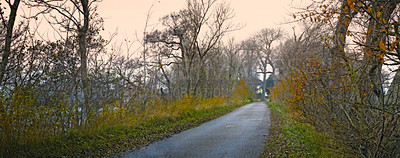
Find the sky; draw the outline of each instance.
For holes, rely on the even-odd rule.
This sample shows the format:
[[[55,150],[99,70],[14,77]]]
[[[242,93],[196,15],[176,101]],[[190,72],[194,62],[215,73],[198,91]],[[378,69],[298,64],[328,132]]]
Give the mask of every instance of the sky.
[[[98,13],[102,16],[105,22],[104,24],[106,32],[103,32],[104,37],[117,30],[118,34],[116,40],[127,39],[132,40],[136,39],[136,32],[140,35],[143,31],[148,13],[151,7],[150,15],[151,15],[149,24],[151,29],[155,26],[160,26],[159,19],[165,15],[184,9],[186,4],[186,0],[107,0],[103,0],[103,2],[99,3]],[[264,28],[275,28],[280,27],[287,31],[285,32],[290,32],[293,24],[285,25],[281,24],[293,20],[291,14],[294,10],[293,7],[297,7],[299,0],[224,0],[229,4],[234,11],[235,15],[233,19],[233,23],[246,26],[240,30],[228,34],[225,39],[233,37],[238,41],[243,40],[254,34],[258,31]]]
[[[107,40],[109,40],[111,34],[116,33],[118,34],[111,40],[116,46],[121,45],[130,45],[123,41],[132,41],[133,48],[121,48],[123,53],[134,51],[137,56],[135,52],[140,49],[140,44],[137,39],[142,38],[142,34],[145,24],[147,16],[150,10],[150,14],[149,28],[161,26],[159,19],[166,15],[180,10],[186,8],[186,0],[104,0],[98,4],[97,14],[104,19],[104,31],[100,34]],[[293,7],[304,8],[304,3],[311,0],[225,0],[233,9],[235,15],[232,20],[232,23],[245,26],[241,29],[230,33],[222,40],[226,41],[230,38],[235,38],[236,43],[246,39],[254,34],[264,28],[281,28],[285,31],[287,35],[291,35],[292,29],[295,25],[294,23],[284,24],[293,20],[292,14],[296,11]],[[49,38],[56,37],[51,28],[42,18],[41,22],[37,22],[33,25],[39,25],[39,32],[41,38]],[[31,10],[23,6],[19,12],[22,15],[30,15]],[[218,0],[216,1],[219,2],[224,1],[224,0]]]
[[[149,29],[148,32],[155,27],[161,27],[159,19],[166,15],[174,12],[178,12],[186,7],[186,0],[102,0],[98,5],[97,13],[104,19],[104,31],[100,34],[107,40],[111,39],[111,34],[118,33],[112,40],[112,43],[119,44],[124,43],[124,40],[133,42],[133,47],[141,47],[137,40],[142,38],[143,31],[148,13],[150,13]],[[217,3],[222,2],[228,3],[234,12],[234,16],[232,20],[232,24],[238,24],[245,27],[237,31],[231,32],[224,37],[222,41],[226,41],[231,38],[235,38],[236,43],[246,39],[254,34],[264,28],[281,28],[285,31],[287,35],[290,35],[295,24],[294,23],[284,24],[293,20],[292,14],[296,11],[293,7],[304,8],[304,3],[311,0],[217,0]],[[40,38],[50,39],[59,38],[52,30],[49,24],[41,16],[40,20],[34,21],[33,27],[39,26],[38,33]],[[22,6],[18,11],[20,15],[32,15],[37,11],[33,11],[25,6]]]
[[[104,20],[104,26],[106,31],[102,33],[105,38],[117,30],[118,35],[112,40],[117,44],[125,41],[134,41],[133,46],[134,51],[140,45],[137,39],[141,37],[145,24],[147,15],[150,15],[149,28],[153,28],[161,25],[159,21],[160,18],[173,12],[177,12],[186,7],[186,0],[107,0],[103,0],[98,7],[98,12]],[[230,33],[222,40],[226,41],[230,38],[235,38],[236,43],[244,40],[264,28],[282,28],[287,34],[291,34],[292,28],[295,24],[282,24],[293,20],[292,13],[296,11],[292,7],[300,7],[304,0],[224,0],[230,5],[233,10],[235,15],[232,20],[232,23],[245,26],[241,29]]]

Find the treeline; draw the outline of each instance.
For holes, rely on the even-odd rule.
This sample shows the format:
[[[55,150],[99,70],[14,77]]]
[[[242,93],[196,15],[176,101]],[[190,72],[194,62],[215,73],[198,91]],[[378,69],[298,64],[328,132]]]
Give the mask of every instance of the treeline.
[[[275,77],[280,81],[272,90],[271,100],[286,107],[295,119],[312,127],[320,136],[313,141],[326,150],[345,157],[400,157],[400,150],[399,79],[400,47],[399,42],[400,38],[399,29],[400,6],[399,1],[387,0],[374,1],[364,0],[338,0],[332,1],[318,0],[292,16],[304,25],[304,31],[298,32],[278,46],[273,62],[276,66]]]
[[[259,81],[255,71],[257,64],[253,60],[257,57],[250,51],[243,51],[241,45],[232,40],[224,44],[221,39],[230,32],[241,28],[232,23],[233,11],[227,4],[214,0],[200,1],[188,0],[186,8],[161,18],[162,28],[151,32],[144,30],[139,52],[133,53],[111,44],[111,39],[104,39],[99,33],[104,30],[102,17],[97,12],[98,0],[14,0],[0,3],[0,52],[1,56],[0,73],[0,152],[2,156],[29,156],[29,154],[51,153],[54,148],[59,147],[68,152],[68,145],[62,145],[60,137],[75,131],[89,132],[105,125],[133,124],[145,119],[164,117],[155,115],[175,115],[188,109],[206,108],[213,105],[218,106],[230,100],[247,100]],[[43,38],[35,25],[38,19],[44,19],[52,28],[56,37],[54,40]],[[20,15],[21,6],[38,10],[34,15]],[[47,148],[50,141],[59,145]]]

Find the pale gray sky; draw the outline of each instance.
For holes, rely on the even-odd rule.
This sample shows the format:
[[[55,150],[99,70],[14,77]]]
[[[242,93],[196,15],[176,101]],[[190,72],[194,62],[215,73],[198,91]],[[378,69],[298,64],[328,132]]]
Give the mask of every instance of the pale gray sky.
[[[176,12],[185,8],[186,0],[108,0],[104,0],[99,5],[98,13],[105,19],[105,29],[107,33],[102,33],[105,35],[116,30],[118,27],[118,38],[116,39],[127,38],[133,40],[135,37],[135,32],[141,33],[144,27],[147,14],[150,7],[154,4],[151,14],[151,24],[157,24],[160,18],[173,12]],[[238,40],[242,40],[255,33],[263,28],[270,28],[283,27],[285,30],[290,31],[291,26],[285,25],[279,25],[289,20],[293,20],[290,13],[293,11],[292,7],[298,5],[298,0],[224,0],[230,4],[235,13],[233,21],[235,23],[245,24],[244,28],[229,34],[228,37],[234,37]]]

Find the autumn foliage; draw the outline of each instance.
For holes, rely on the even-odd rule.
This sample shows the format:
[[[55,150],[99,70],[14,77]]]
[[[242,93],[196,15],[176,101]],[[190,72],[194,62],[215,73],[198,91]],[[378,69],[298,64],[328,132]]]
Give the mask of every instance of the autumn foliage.
[[[287,71],[281,74],[281,81],[272,90],[271,100],[285,106],[296,120],[310,125],[323,136],[317,143],[326,149],[347,157],[398,157],[400,152],[399,144],[400,118],[398,114],[399,107],[399,70],[398,66],[399,56],[399,35],[398,18],[399,3],[394,1],[378,1],[344,0],[342,1],[316,1],[299,13],[292,16],[295,18],[310,22],[318,27],[319,42],[322,49],[311,49],[307,46],[302,51],[284,52],[288,49],[282,49],[284,53],[293,53],[302,55],[300,60],[293,65],[284,67]],[[296,45],[301,48],[305,46]]]
[[[58,107],[47,107],[43,106],[37,107],[32,106],[35,101],[33,93],[17,91],[10,100],[0,100],[1,107],[7,107],[0,110],[0,125],[1,129],[0,142],[0,152],[1,156],[10,157],[29,156],[53,156],[57,157],[61,154],[79,151],[84,152],[86,148],[92,150],[93,147],[84,145],[79,143],[85,143],[83,137],[81,142],[70,142],[65,140],[70,136],[79,133],[79,135],[86,136],[94,135],[97,131],[102,130],[106,127],[125,126],[131,127],[140,125],[147,122],[157,120],[168,120],[172,121],[184,115],[189,115],[198,111],[223,106],[234,103],[225,97],[202,98],[198,96],[186,95],[177,101],[167,102],[160,98],[155,98],[149,103],[147,108],[142,110],[140,104],[123,104],[119,101],[112,104],[106,104],[102,106],[101,113],[90,112],[86,124],[82,126],[78,116],[80,113],[77,106],[73,107],[67,105],[62,102],[57,103]],[[239,89],[236,90],[235,97],[247,99],[247,93],[245,89],[239,85]],[[241,99],[235,99],[235,103],[239,101],[244,101]],[[74,146],[74,149],[70,149],[70,145]],[[81,149],[75,149],[78,145]],[[70,143],[77,143],[79,144],[68,144]],[[78,152],[74,154],[80,155]],[[85,153],[80,154],[85,156]]]
[[[383,132],[386,138],[381,145],[383,151],[390,150],[395,150],[395,142],[390,140],[393,135],[398,128],[395,115],[391,117],[391,121],[385,122],[387,127],[393,127],[381,131],[379,122],[382,122],[384,117],[388,116],[388,114],[383,114],[377,110],[370,110],[371,106],[368,101],[368,97],[372,95],[368,93],[368,87],[360,89],[359,85],[363,79],[358,77],[354,78],[345,71],[345,65],[341,64],[325,65],[315,59],[311,59],[307,64],[306,69],[297,69],[290,73],[290,75],[272,89],[271,100],[285,106],[297,121],[312,125],[316,131],[321,133],[325,138],[319,141],[320,145],[339,153],[349,156],[354,156],[359,154],[358,149],[360,145],[365,143],[378,144],[381,140],[379,136]],[[370,146],[370,148],[378,149],[378,146]]]
[[[108,155],[142,145],[161,138],[164,132],[175,128],[186,129],[187,124],[196,124],[233,109],[237,106],[226,106],[247,100],[251,73],[244,73],[243,70],[250,70],[255,64],[245,64],[241,58],[247,54],[240,52],[234,41],[228,46],[222,41],[223,37],[230,32],[241,27],[232,23],[233,11],[228,4],[218,0],[199,1],[195,0],[188,0],[186,7],[161,17],[158,26],[150,29],[150,15],[153,10],[149,9],[142,34],[131,39],[124,38],[124,42],[112,40],[120,35],[116,32],[112,33],[108,39],[103,38],[104,21],[97,9],[101,1],[94,0],[70,1],[48,0],[44,1],[28,0],[0,1],[0,157],[95,157]],[[21,8],[32,8],[32,13],[25,15]],[[52,25],[48,28],[39,27],[40,21]],[[55,37],[43,37],[41,29]],[[156,139],[146,138],[151,134],[158,135]],[[248,58],[245,63],[250,63],[252,59]],[[124,148],[112,146],[117,144]],[[173,121],[180,120],[182,124]]]

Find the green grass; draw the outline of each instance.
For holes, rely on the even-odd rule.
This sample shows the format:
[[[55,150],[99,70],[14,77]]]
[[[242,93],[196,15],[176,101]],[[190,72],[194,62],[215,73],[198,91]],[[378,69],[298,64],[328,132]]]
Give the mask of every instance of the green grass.
[[[341,157],[340,155],[330,152],[318,144],[324,141],[324,137],[319,133],[314,130],[311,126],[305,123],[301,123],[294,120],[290,114],[286,111],[285,107],[272,103],[268,103],[269,107],[271,111],[271,124],[268,138],[265,144],[265,149],[261,157]]]
[[[43,144],[39,144],[34,147],[30,146],[30,148],[25,151],[27,153],[16,153],[15,157],[101,157],[108,156],[134,148],[138,148],[142,146],[167,137],[187,129],[195,127],[205,122],[216,118],[230,112],[238,107],[239,107],[249,102],[245,102],[224,106],[220,106],[197,110],[190,110],[175,117],[169,117],[161,119],[152,119],[139,124],[130,126],[122,124],[120,125],[103,125],[95,130],[89,130],[79,129],[53,139],[48,139],[52,141],[44,141]]]

